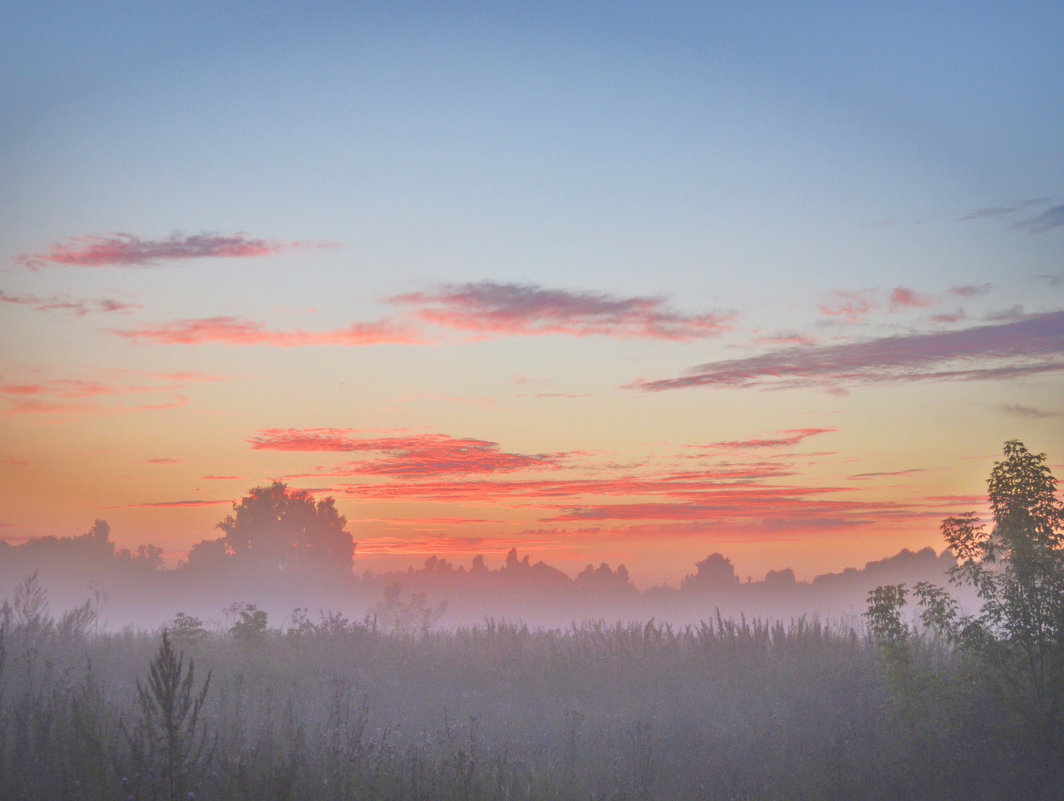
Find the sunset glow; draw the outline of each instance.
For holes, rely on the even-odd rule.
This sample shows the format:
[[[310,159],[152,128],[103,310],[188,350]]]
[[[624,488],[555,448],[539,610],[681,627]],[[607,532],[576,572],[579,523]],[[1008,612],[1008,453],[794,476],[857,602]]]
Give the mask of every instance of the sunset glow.
[[[356,543],[355,573],[420,565],[433,554],[467,565],[478,555],[497,565],[512,548],[574,574],[589,563],[624,564],[638,588],[677,583],[708,553],[726,553],[743,579],[790,566],[801,580],[925,545],[941,549],[940,520],[971,509],[985,515],[985,479],[1005,440],[1020,439],[1061,474],[1064,457],[1064,107],[1060,103],[1062,9],[991,7],[938,13],[876,5],[638,4],[273,6],[253,12],[68,3],[61,13],[24,5],[0,34],[2,85],[0,249],[0,475],[0,540],[79,535],[103,518],[121,548],[156,544],[176,567],[251,488],[279,480],[316,498],[333,497]]]

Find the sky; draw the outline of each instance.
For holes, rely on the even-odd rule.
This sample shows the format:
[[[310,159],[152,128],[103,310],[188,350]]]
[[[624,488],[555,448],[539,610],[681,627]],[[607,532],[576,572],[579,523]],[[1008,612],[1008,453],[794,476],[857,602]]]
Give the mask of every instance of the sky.
[[[985,480],[1006,439],[1020,439],[1064,476],[1064,11],[1060,3],[448,3],[8,3],[0,36],[0,536],[15,545],[31,537],[78,535],[105,518],[118,545],[159,544],[173,567],[194,543],[221,535],[215,526],[248,489],[276,480],[335,500],[357,542],[356,571],[401,568],[436,554],[465,565],[478,553],[495,563],[511,548],[572,572],[590,562],[626,563],[637,586],[678,582],[706,553],[725,552],[743,578],[790,565],[801,579],[928,544],[940,549],[942,517],[985,507]]]

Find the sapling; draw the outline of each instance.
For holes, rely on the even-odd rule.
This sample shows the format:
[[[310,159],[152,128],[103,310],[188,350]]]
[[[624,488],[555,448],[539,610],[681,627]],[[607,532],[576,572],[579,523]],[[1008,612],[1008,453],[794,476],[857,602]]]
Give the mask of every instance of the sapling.
[[[150,776],[155,790],[167,801],[185,797],[193,770],[210,759],[209,740],[206,724],[200,718],[210,683],[210,672],[197,692],[195,685],[193,660],[189,659],[187,670],[184,664],[184,654],[173,649],[168,633],[163,631],[161,644],[150,666],[147,685],[136,682],[140,712],[139,728],[129,739],[138,767]]]

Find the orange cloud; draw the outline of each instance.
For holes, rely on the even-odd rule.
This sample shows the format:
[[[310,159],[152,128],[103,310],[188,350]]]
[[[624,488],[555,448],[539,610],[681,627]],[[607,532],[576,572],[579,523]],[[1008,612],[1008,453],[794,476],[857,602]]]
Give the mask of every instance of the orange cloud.
[[[386,437],[362,437],[359,432],[348,429],[269,429],[257,433],[250,441],[253,449],[304,452],[383,452],[387,457],[345,467],[344,475],[374,475],[398,477],[419,477],[442,474],[505,473],[530,469],[556,469],[565,458],[567,454],[519,454],[502,452],[497,443],[467,438],[457,439],[443,434],[426,434]]]
[[[103,371],[100,378],[85,379],[65,378],[39,380],[21,383],[13,382],[0,384],[0,397],[9,397],[8,406],[0,414],[5,416],[19,414],[80,415],[95,413],[148,411],[168,409],[186,404],[189,400],[180,392],[190,383],[223,380],[223,377],[194,373],[139,373],[128,371]],[[124,405],[117,398],[139,395],[157,395],[166,397],[163,401],[134,406]],[[129,375],[135,375],[143,380],[130,384],[125,378]],[[107,399],[114,399],[109,405],[102,402]]]
[[[786,447],[794,445],[810,437],[822,434],[836,432],[836,428],[806,428],[781,431],[775,438],[758,438],[740,441],[724,441],[691,447],[709,450],[729,450]]]
[[[270,331],[263,324],[228,316],[180,320],[156,326],[145,326],[137,329],[117,330],[111,332],[133,341],[172,345],[220,344],[238,346],[302,347],[311,346],[336,346],[349,347],[388,344],[415,344],[424,342],[419,332],[387,320],[368,323],[355,323],[348,327],[324,332],[284,331]]]

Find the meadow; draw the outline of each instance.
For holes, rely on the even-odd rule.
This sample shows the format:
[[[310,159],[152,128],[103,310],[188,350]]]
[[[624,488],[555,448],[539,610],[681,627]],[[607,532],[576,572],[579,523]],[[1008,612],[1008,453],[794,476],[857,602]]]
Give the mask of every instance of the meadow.
[[[838,625],[802,617],[786,623],[713,618],[697,626],[587,622],[552,631],[494,619],[454,630],[397,629],[331,615],[294,614],[284,630],[269,627],[252,606],[238,609],[231,627],[207,632],[196,619],[177,615],[167,630],[96,633],[88,605],[55,619],[48,614],[43,589],[25,581],[4,610],[0,688],[0,800],[28,799],[403,799],[975,799],[1060,797],[1059,760],[1020,704],[961,652],[927,631],[908,637],[905,660],[862,625]]]

